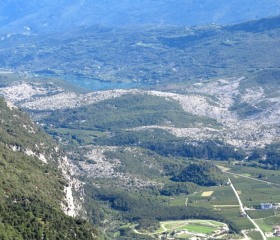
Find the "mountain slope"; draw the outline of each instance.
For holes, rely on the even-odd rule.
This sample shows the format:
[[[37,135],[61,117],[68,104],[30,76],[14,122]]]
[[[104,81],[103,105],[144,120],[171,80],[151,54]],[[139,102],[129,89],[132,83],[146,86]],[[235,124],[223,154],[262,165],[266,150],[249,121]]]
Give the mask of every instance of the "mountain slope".
[[[112,88],[109,83],[114,83],[113,88],[123,88],[175,83],[202,79],[238,77],[244,76],[249,77],[255,72],[265,69],[280,69],[279,57],[280,52],[279,45],[280,28],[279,27],[280,17],[275,17],[224,27],[212,26],[188,28],[182,27],[168,27],[121,29],[98,27],[83,28],[63,34],[50,34],[43,39],[38,36],[13,35],[0,41],[0,67],[41,75],[60,77],[86,88],[95,90],[108,83],[107,87]]]
[[[265,1],[259,0],[256,1],[250,0],[245,1],[237,0],[226,1],[220,0],[213,1],[209,0],[191,1],[193,0],[179,0],[157,1],[147,0],[138,1],[121,0],[117,1],[101,0],[93,1],[85,0],[41,1],[28,0],[23,2],[13,0],[9,1],[5,0],[0,3],[0,31],[5,32],[32,32],[61,31],[81,26],[90,26],[95,24],[99,24],[107,26],[137,26],[157,24],[158,25],[200,25],[213,23],[224,24],[240,22],[257,18],[280,14],[280,0],[269,0]]]
[[[97,233],[96,230],[85,222],[66,216],[61,209],[61,205],[64,201],[64,189],[67,182],[60,172],[57,169],[59,155],[54,149],[55,145],[51,142],[49,137],[28,120],[24,113],[18,110],[10,104],[7,105],[1,98],[0,101],[1,110],[0,119],[0,204],[0,239],[94,239]]]
[[[29,80],[25,82],[16,82],[0,89],[0,93],[15,104],[28,111],[38,120],[47,119],[52,124],[51,128],[60,127],[66,127],[72,129],[72,135],[63,129],[58,129],[58,135],[76,136],[78,140],[85,140],[85,143],[92,143],[96,137],[106,137],[108,131],[112,133],[107,136],[109,140],[115,140],[120,144],[120,135],[124,139],[131,139],[137,144],[143,138],[142,134],[154,129],[159,129],[167,132],[178,138],[188,138],[191,143],[216,139],[222,140],[238,148],[250,149],[258,147],[262,148],[271,143],[279,140],[279,83],[279,70],[264,70],[252,74],[247,78],[231,78],[204,80],[191,84],[174,84],[170,85],[172,92],[163,91],[135,90],[113,90],[84,93],[80,93],[58,90],[54,85],[51,89],[45,78],[43,85],[35,84]],[[115,129],[121,129],[128,132],[117,136]],[[88,134],[74,130],[89,130]],[[124,126],[124,122],[129,123],[130,127]],[[85,139],[78,136],[86,134]],[[131,102],[135,103],[126,107]],[[50,94],[46,94],[49,88]],[[132,134],[135,138],[131,138]]]

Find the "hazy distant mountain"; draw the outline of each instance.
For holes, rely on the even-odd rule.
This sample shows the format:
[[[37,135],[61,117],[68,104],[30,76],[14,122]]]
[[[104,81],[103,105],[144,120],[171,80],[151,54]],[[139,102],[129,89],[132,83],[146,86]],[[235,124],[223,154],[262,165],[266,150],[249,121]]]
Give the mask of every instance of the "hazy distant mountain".
[[[162,24],[167,25],[197,25],[213,23],[223,24],[234,23],[280,14],[280,0],[230,0],[226,1],[222,0],[143,0],[97,0],[93,1],[89,0],[44,0],[40,1],[28,0],[23,1],[15,0],[3,0],[0,4],[0,32],[16,32],[30,31],[34,32],[51,31],[58,31],[68,29],[79,26],[87,26],[97,24],[108,26],[129,26],[154,24],[158,25]]]

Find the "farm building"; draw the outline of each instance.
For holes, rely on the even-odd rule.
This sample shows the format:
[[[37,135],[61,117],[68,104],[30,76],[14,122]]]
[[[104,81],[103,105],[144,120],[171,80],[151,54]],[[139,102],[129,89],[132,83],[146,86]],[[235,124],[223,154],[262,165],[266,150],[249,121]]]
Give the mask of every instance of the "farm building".
[[[272,209],[273,208],[273,204],[271,203],[261,203],[260,205],[261,209],[265,210],[268,209]]]

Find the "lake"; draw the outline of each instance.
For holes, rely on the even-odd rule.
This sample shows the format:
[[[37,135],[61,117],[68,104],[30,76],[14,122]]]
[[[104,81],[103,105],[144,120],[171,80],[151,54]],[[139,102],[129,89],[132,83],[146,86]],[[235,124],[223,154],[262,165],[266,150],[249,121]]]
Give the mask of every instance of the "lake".
[[[76,78],[72,78],[74,77],[68,78],[64,78],[64,80],[80,87],[88,90],[97,91],[103,90],[120,89],[125,89],[138,88],[143,87],[143,85],[139,83],[135,83],[117,82],[112,82],[102,81],[94,79]]]
[[[36,72],[36,75],[39,76],[49,78],[57,78],[64,81],[81,88],[91,91],[100,91],[104,90],[121,89],[144,88],[149,86],[142,83],[126,82],[116,82],[104,81],[97,79],[80,77],[71,75],[60,75],[52,73],[48,73],[44,71],[42,72]]]

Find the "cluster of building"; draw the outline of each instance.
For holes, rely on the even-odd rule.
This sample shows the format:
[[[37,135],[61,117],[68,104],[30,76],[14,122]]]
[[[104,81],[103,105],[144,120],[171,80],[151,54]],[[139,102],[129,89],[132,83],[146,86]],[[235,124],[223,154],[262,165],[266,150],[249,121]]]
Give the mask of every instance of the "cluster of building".
[[[260,206],[261,209],[264,210],[272,209],[276,209],[280,208],[280,203],[261,203]]]

